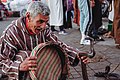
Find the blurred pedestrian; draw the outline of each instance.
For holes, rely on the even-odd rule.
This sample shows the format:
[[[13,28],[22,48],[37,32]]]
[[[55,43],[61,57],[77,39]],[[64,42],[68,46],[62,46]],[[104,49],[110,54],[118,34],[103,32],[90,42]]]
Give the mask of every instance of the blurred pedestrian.
[[[74,14],[73,22],[79,26],[80,26],[80,11],[78,7],[78,0],[72,0],[73,2]]]
[[[72,0],[62,0],[64,1],[64,5],[65,11],[64,13],[66,22],[65,20],[65,26],[64,27],[65,29],[69,29],[72,28],[72,22],[73,12],[72,14],[73,9],[73,5]]]
[[[120,0],[114,0],[114,15],[113,26],[113,30],[112,35],[114,38],[116,46],[116,48],[120,49]]]
[[[109,10],[108,8],[109,13],[108,18],[109,22],[108,23],[108,27],[107,30],[108,28],[108,33],[104,34],[104,37],[111,38],[112,38],[111,33],[113,25],[114,13],[114,0],[109,0],[110,5],[109,3]]]
[[[51,28],[52,31],[57,31],[57,32],[59,31],[55,29],[55,27],[59,27],[60,30],[59,33],[60,34],[66,35],[67,33],[64,29],[64,20],[63,16],[64,18],[63,11],[63,4],[64,4],[63,0],[48,0],[47,3],[48,1],[48,5],[49,7],[51,12],[50,17],[50,23],[49,21]]]
[[[78,4],[80,11],[80,31],[82,36],[80,42],[80,44],[88,44],[89,46],[90,42],[89,40],[86,40],[86,38],[88,35],[89,28],[92,22],[92,7],[91,6],[95,4],[93,4],[94,0],[78,0]],[[90,6],[90,4],[91,4],[91,5]]]
[[[95,1],[95,5],[96,6],[92,7],[92,20],[93,20],[91,25],[89,29],[89,36],[95,39],[96,40],[98,40],[101,41],[99,40],[103,41],[105,40],[101,38],[101,36],[100,38],[98,34],[98,30],[102,25],[102,13],[101,4],[103,0],[93,0]]]
[[[0,19],[2,20],[4,15],[4,17],[10,16],[9,15],[8,10],[2,2],[1,0],[0,1]]]

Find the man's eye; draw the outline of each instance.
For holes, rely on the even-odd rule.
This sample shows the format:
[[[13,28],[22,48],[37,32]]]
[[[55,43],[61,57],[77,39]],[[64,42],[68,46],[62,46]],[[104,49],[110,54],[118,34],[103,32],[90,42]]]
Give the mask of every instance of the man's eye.
[[[46,22],[43,20],[39,20],[40,23]]]

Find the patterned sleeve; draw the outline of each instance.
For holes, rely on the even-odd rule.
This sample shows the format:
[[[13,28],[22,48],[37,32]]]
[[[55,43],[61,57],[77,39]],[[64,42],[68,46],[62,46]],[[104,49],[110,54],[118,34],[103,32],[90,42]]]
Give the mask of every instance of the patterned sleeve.
[[[59,44],[61,48],[62,46],[63,49],[67,54],[69,58],[70,63],[72,64],[74,61],[76,57],[76,55],[80,52],[76,49],[75,49],[72,47],[59,40],[57,36],[48,29],[46,35],[47,33],[46,37],[47,35],[47,39],[50,39],[47,41],[52,41]]]
[[[14,40],[12,40],[11,36],[7,35],[7,33],[5,34],[2,36],[1,35],[0,44],[0,68],[2,72],[2,74],[8,75],[9,79],[12,80],[18,80],[19,70],[19,66],[22,61],[28,56],[27,54],[31,52],[29,51],[19,51],[17,50],[17,46],[15,46],[15,44]]]

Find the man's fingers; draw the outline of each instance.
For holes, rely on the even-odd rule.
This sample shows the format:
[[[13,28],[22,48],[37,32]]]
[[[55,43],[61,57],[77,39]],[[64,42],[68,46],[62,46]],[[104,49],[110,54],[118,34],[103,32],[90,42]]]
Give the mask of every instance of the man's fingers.
[[[29,67],[29,70],[37,70],[37,68],[33,67]]]
[[[28,62],[28,66],[30,67],[37,66],[37,64],[36,60],[31,60],[29,61]]]
[[[28,64],[29,67],[36,67],[38,65],[36,64]]]
[[[35,56],[31,56],[30,55],[29,60],[37,60],[37,57]]]
[[[37,61],[35,60],[30,60],[29,59],[28,64],[37,64]]]
[[[86,56],[82,56],[81,59],[83,60],[87,58]]]
[[[84,62],[86,64],[91,62],[91,59],[85,58],[87,59],[83,59],[82,62]]]
[[[37,60],[37,57],[35,56],[31,56],[27,58],[25,59],[27,60]]]

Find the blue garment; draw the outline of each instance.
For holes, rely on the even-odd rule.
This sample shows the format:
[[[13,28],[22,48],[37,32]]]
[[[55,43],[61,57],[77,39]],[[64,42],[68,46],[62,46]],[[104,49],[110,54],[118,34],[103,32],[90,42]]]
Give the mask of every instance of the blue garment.
[[[92,22],[92,8],[90,6],[90,1],[88,0],[78,0],[78,4],[80,11],[80,30],[82,34],[88,35],[89,28]]]

